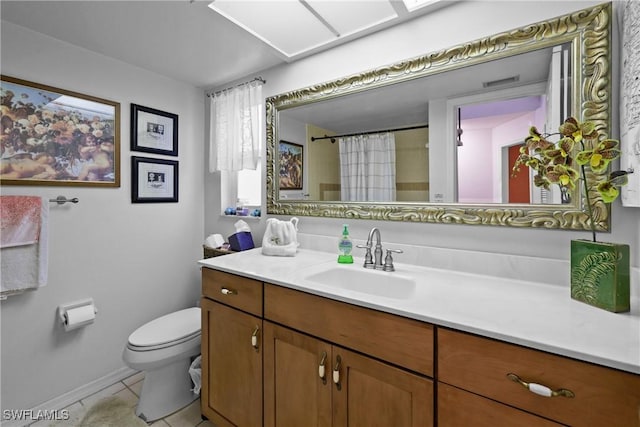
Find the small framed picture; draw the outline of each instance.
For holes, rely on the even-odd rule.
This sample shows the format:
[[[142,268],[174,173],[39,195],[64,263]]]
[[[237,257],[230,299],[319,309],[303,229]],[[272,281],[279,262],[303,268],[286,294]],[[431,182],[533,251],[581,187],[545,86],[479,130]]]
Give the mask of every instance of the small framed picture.
[[[301,190],[303,187],[303,146],[298,144],[281,140],[279,143],[279,189],[284,190]]]
[[[158,154],[162,154],[174,156],[178,156],[178,115],[135,104],[131,104],[131,150]]]
[[[149,203],[178,202],[178,161],[151,158],[147,158],[132,156],[132,203]]]

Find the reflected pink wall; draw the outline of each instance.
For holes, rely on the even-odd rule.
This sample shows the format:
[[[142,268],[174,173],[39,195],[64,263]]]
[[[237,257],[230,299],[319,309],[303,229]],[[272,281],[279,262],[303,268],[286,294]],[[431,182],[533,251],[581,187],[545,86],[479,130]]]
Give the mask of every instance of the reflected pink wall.
[[[458,147],[458,201],[464,203],[490,203],[493,199],[493,183],[492,172],[495,166],[494,162],[499,161],[499,158],[496,159],[491,149],[487,149],[487,141],[491,141],[492,137],[492,133],[491,129],[465,130],[462,136],[463,146]]]
[[[537,110],[524,113],[517,117],[506,115],[504,119],[496,120],[496,116],[466,120],[462,119],[462,127],[464,131],[462,137],[463,145],[457,149],[458,178],[458,201],[462,203],[502,203],[502,187],[501,176],[504,172],[504,166],[502,162],[502,148],[522,142],[528,134],[528,130],[531,125],[541,127],[544,122],[544,107]],[[509,169],[512,165],[506,165]]]

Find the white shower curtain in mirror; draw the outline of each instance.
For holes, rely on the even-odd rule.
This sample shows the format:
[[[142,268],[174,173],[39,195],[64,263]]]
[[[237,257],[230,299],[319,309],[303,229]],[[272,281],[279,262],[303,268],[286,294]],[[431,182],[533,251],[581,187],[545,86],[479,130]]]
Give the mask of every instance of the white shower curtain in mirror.
[[[255,170],[259,157],[262,116],[262,84],[258,80],[232,88],[211,94],[210,109],[209,167],[209,172],[220,171],[239,171],[243,169]]]
[[[341,201],[396,201],[396,171],[395,148],[395,135],[389,132],[384,133],[344,137],[338,138],[340,158],[341,188]]]

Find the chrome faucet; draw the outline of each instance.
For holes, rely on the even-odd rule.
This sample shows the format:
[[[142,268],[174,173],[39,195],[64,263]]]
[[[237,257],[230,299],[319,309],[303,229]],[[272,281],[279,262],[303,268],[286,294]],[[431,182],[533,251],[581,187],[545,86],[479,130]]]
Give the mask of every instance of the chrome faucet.
[[[365,248],[367,249],[365,256],[364,268],[382,269],[382,248],[380,231],[377,227],[373,227],[370,231],[367,241],[366,246],[358,245],[358,247]],[[374,235],[376,238],[376,245],[374,250],[375,258],[374,262],[371,251]]]
[[[366,245],[357,245],[358,248],[366,248],[364,268],[370,268],[388,271],[394,271],[393,260],[391,254],[393,252],[402,253],[402,250],[394,249],[387,249],[387,255],[383,266],[382,260],[383,252],[380,232],[377,227],[373,227],[370,231]],[[376,239],[376,244],[374,249],[373,256],[371,252],[374,236]]]

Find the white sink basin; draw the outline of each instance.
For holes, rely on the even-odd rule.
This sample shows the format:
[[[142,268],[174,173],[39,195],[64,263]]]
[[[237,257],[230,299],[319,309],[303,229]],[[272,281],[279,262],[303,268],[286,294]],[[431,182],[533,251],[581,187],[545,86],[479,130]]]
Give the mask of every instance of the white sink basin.
[[[400,276],[396,273],[373,270],[369,270],[362,268],[353,267],[339,268],[335,267],[327,270],[306,276],[305,279],[313,282],[332,287],[390,298],[403,299],[409,298],[414,294],[416,284],[413,279]]]

